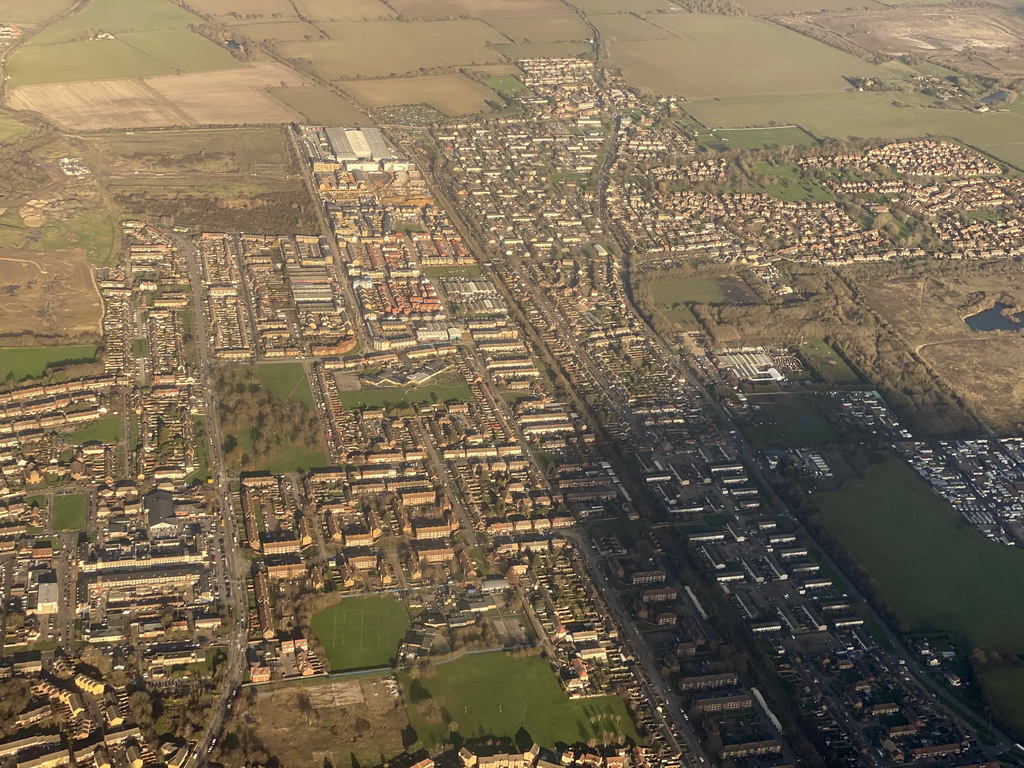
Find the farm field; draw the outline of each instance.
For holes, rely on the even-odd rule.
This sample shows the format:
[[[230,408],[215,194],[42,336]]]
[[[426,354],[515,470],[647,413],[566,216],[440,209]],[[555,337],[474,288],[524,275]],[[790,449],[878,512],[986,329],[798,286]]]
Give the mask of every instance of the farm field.
[[[338,766],[361,765],[376,765],[402,752],[409,745],[402,739],[410,729],[405,707],[389,691],[381,676],[342,680],[320,678],[283,686],[259,686],[255,694],[255,704],[247,712],[255,721],[261,742],[272,761],[289,768],[322,768],[326,765]],[[244,760],[223,752],[223,763],[229,765],[242,765]]]
[[[567,6],[557,0],[433,0],[427,4],[419,0],[392,0],[388,3],[399,13],[409,18],[425,20],[455,18],[466,16],[472,16],[483,19],[520,16],[552,16],[573,13]]]
[[[304,367],[299,363],[264,363],[256,366],[256,374],[262,386],[284,401],[290,401],[303,404],[312,409],[316,407]]]
[[[5,0],[3,7],[3,14],[5,22],[17,25],[21,27],[34,27],[53,17],[72,6],[74,0]]]
[[[12,347],[0,348],[0,381],[5,381],[12,378],[16,382],[31,378],[40,378],[48,367],[64,364],[92,362],[96,358],[97,349],[96,345],[79,345],[75,346],[49,347]]]
[[[673,39],[610,44],[611,63],[620,67],[632,84],[647,87],[656,93],[680,95],[692,100],[762,96],[770,94],[840,93],[850,87],[844,76],[858,75],[879,77],[886,73],[879,67],[804,36],[764,21],[748,17],[664,14],[648,18],[655,24],[676,35]]]
[[[729,276],[712,277],[708,275],[655,281],[651,285],[652,296],[657,306],[671,307],[677,304],[737,304],[758,303],[757,297],[742,280]]]
[[[666,0],[638,0],[627,2],[623,0],[579,0],[575,5],[585,13],[592,14],[636,13],[641,14],[654,12],[663,13],[679,8],[675,4]]]
[[[342,2],[335,0],[296,0],[295,5],[303,18],[311,19],[319,22],[337,20],[337,21],[371,19],[382,17],[391,17],[396,14],[384,3],[379,0],[346,0]]]
[[[716,129],[698,136],[699,140],[714,148],[722,150],[754,150],[788,146],[813,146],[819,142],[800,127],[794,126],[773,127],[744,129]]]
[[[377,80],[346,81],[342,86],[370,108],[405,104],[426,103],[443,113],[452,116],[477,113],[488,110],[487,99],[495,99],[494,93],[464,75],[454,74],[450,75],[436,75],[407,78],[389,78]]]
[[[821,10],[828,11],[839,11],[854,8],[862,8],[872,10],[879,10],[884,6],[874,0],[737,0],[737,4],[753,15],[764,15],[812,12]]]
[[[758,445],[786,448],[799,448],[836,439],[838,434],[824,417],[811,398],[800,393],[799,394],[748,395],[749,405],[758,407],[756,411],[744,425],[744,429],[749,432],[752,441]]]
[[[1019,731],[1024,725],[1024,667],[1018,663],[998,662],[989,661],[975,666],[988,706],[997,714],[999,718]]]
[[[961,517],[903,462],[891,455],[882,463],[867,467],[864,478],[850,481],[840,491],[814,495],[826,523],[878,583],[899,616],[915,631],[949,630],[969,648],[982,647],[1004,653],[1024,652],[1024,610],[1002,590],[992,589],[992,584],[1015,584],[1024,578],[1024,552],[985,539],[971,527],[961,522]]]
[[[494,46],[495,51],[512,60],[523,58],[568,57],[589,57],[593,51],[592,46],[587,43],[529,43],[527,44],[499,44]]]
[[[592,16],[590,20],[610,42],[629,42],[673,38],[675,35],[652,23],[632,14],[619,13]]]
[[[93,0],[80,11],[51,26],[32,39],[31,47],[79,41],[91,33],[102,31],[115,34],[128,31],[137,32],[172,29],[185,29],[191,24],[200,23],[201,19],[167,0]]]
[[[324,79],[333,81],[351,78],[355,76],[380,77],[418,72],[421,68],[493,63],[503,61],[488,45],[506,41],[505,37],[478,20],[455,20],[417,23],[405,23],[393,21],[345,22],[328,22],[321,25],[332,39],[318,41],[282,43],[277,46],[284,57],[309,59]]]
[[[801,355],[814,370],[826,381],[834,386],[845,387],[864,385],[862,379],[836,351],[824,341],[811,341],[802,343],[799,350]]]
[[[151,77],[141,81],[133,79],[113,79],[46,83],[16,87],[10,90],[10,105],[15,109],[38,111],[61,127],[70,130],[101,130],[115,128],[142,128],[221,124],[227,125],[285,123],[302,119],[299,114],[266,94],[269,88],[302,86],[308,83],[307,79],[280,65],[263,62],[215,72]]]
[[[246,17],[258,17],[290,18],[295,17],[295,9],[290,0],[244,0],[244,12]],[[187,0],[188,7],[199,13],[231,19],[236,18],[240,9],[240,0]]]
[[[457,734],[466,739],[486,737],[515,738],[522,728],[539,745],[551,747],[557,742],[574,743],[595,739],[599,742],[620,743],[626,738],[639,739],[622,700],[612,696],[572,701],[565,696],[549,664],[539,657],[512,659],[502,651],[473,655],[437,667],[429,674],[414,680],[404,673],[398,675],[405,688],[410,721],[424,747],[431,748],[449,740],[450,729],[444,722],[428,720],[416,705],[431,699],[448,712],[457,725]],[[501,696],[493,695],[496,690],[503,691]]]
[[[687,103],[687,111],[704,125],[721,128],[740,128],[754,125],[765,126],[772,122],[795,123],[820,137],[874,137],[892,139],[928,136],[954,137],[1018,167],[1024,167],[1024,116],[1010,112],[973,113],[962,110],[939,110],[913,106],[897,107],[892,104],[891,94],[847,92],[788,96],[753,96],[746,98]]]
[[[87,508],[88,499],[86,494],[65,494],[55,495],[52,500],[52,527],[54,531],[77,530],[84,528],[86,523],[88,507]]]
[[[303,116],[308,123],[326,125],[356,125],[371,122],[371,118],[351,102],[322,86],[273,88],[267,91],[270,96]]]
[[[251,40],[259,42],[272,40],[281,41],[300,41],[306,39],[317,39],[321,38],[321,33],[315,26],[303,21],[275,21],[239,24],[233,27],[236,32]]]
[[[332,672],[390,665],[395,657],[400,643],[410,625],[408,614],[404,604],[392,597],[375,596],[344,599],[337,604],[315,613],[311,621],[311,628],[325,652]]]
[[[591,30],[576,14],[539,17],[504,17],[487,19],[487,24],[516,43],[543,43],[584,41],[592,35]]]

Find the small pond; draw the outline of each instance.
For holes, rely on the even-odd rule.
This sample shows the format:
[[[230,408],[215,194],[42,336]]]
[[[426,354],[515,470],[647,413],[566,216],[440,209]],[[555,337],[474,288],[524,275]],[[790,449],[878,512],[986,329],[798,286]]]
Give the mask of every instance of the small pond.
[[[991,331],[1000,330],[1019,331],[1024,330],[1024,311],[1008,316],[1002,313],[1010,307],[1006,304],[998,303],[993,307],[964,318],[965,324],[974,331]]]

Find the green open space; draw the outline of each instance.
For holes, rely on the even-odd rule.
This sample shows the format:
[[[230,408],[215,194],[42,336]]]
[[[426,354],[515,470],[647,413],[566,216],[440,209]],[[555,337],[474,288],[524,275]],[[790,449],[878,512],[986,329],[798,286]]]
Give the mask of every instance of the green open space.
[[[93,33],[105,32],[114,34],[129,31],[135,32],[168,29],[186,29],[190,24],[201,23],[201,19],[168,0],[94,0],[84,5],[81,10],[52,25],[31,40],[32,46],[77,41]]]
[[[67,443],[74,445],[78,445],[90,442],[115,443],[119,441],[121,434],[121,418],[117,415],[107,415],[94,422],[76,429],[64,438]]]
[[[762,446],[789,447],[800,447],[836,439],[839,435],[822,414],[810,397],[796,393],[749,396],[749,404],[759,407],[743,427],[755,444]]]
[[[718,129],[698,134],[698,139],[704,143],[715,148],[725,150],[756,150],[788,146],[814,146],[818,141],[801,128],[796,126],[773,127],[744,129]]]
[[[54,496],[52,506],[52,527],[54,531],[73,530],[78,530],[85,527],[87,516],[87,495],[79,493]]]
[[[799,348],[800,354],[810,367],[826,381],[832,385],[842,387],[863,385],[863,380],[839,354],[826,341],[805,341]]]
[[[757,297],[740,279],[729,276],[695,276],[661,280],[651,283],[652,298],[659,307],[672,307],[677,304],[734,304],[755,302]]]
[[[1024,731],[1024,665],[1017,663],[995,662],[987,662],[974,667],[985,694],[987,704],[1001,720],[1009,724],[1018,732]]]
[[[513,659],[502,651],[470,656],[433,668],[429,674],[414,680],[404,673],[399,675],[405,689],[410,721],[425,748],[431,748],[449,741],[449,733],[454,730],[465,739],[495,738],[516,738],[522,728],[539,745],[552,747],[557,743],[599,742],[620,744],[628,739],[639,740],[623,700],[613,696],[569,700],[563,692],[548,662],[536,657]],[[440,719],[427,719],[420,704],[432,699],[443,713]]]
[[[340,399],[344,407],[350,409],[375,408],[383,408],[395,406],[406,406],[436,402],[465,402],[473,397],[468,385],[464,381],[460,383],[427,383],[422,386],[405,389],[401,387],[365,387],[356,391],[344,391],[339,393]]]
[[[884,462],[867,467],[862,479],[850,480],[841,490],[814,496],[826,522],[880,586],[899,617],[917,632],[952,632],[967,648],[982,647],[1004,653],[1024,653],[1024,610],[1011,592],[999,586],[1018,584],[1024,579],[1024,551],[986,540],[929,487],[911,468],[895,457],[888,457]]]
[[[832,194],[815,180],[805,177],[796,165],[776,165],[765,162],[759,162],[754,165],[755,172],[765,177],[766,181],[764,188],[769,195],[786,202],[808,201],[812,200],[825,201],[834,199]]]
[[[257,377],[263,387],[267,389],[282,400],[303,404],[310,408],[315,408],[312,392],[302,363],[264,363],[255,367]]]
[[[5,143],[11,142],[28,135],[35,130],[32,126],[22,122],[5,113],[0,112],[0,142]]]
[[[482,275],[482,271],[479,266],[472,264],[464,265],[436,266],[426,266],[422,268],[423,273],[429,277],[478,277]]]
[[[71,364],[94,362],[98,348],[94,345],[77,345],[75,346],[45,347],[14,347],[0,348],[0,382],[12,378],[16,382],[32,378],[41,378],[48,368]]]
[[[405,605],[393,597],[374,596],[345,599],[314,614],[311,621],[311,629],[325,651],[332,672],[390,665],[397,654],[399,644],[411,625]]]
[[[484,84],[496,91],[502,91],[512,94],[516,94],[526,89],[526,86],[518,78],[510,76],[497,76],[484,79]]]

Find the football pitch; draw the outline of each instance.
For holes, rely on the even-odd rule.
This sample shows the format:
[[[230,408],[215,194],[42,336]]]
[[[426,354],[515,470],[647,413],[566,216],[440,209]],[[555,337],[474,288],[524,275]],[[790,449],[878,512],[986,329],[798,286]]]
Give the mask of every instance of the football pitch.
[[[384,666],[389,665],[395,656],[399,645],[410,625],[405,606],[396,599],[388,597],[367,597],[346,599],[315,614],[312,619],[312,630],[325,650],[331,670],[339,671]]]

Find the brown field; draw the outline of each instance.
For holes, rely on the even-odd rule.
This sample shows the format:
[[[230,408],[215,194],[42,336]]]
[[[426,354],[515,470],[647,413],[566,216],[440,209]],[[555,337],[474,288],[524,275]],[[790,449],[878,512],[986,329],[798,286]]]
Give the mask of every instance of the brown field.
[[[355,81],[344,82],[344,88],[370,107],[380,107],[406,104],[425,103],[446,114],[453,116],[476,113],[489,109],[485,100],[496,96],[493,92],[463,75],[440,75],[407,78]]]
[[[288,768],[321,768],[325,766],[376,765],[404,750],[403,733],[410,726],[402,699],[393,697],[380,678],[372,679],[323,682],[309,685],[259,689],[255,693],[255,702],[242,717],[247,722],[255,724],[267,753]]]
[[[867,272],[857,274],[856,283],[867,303],[895,327],[910,347],[932,367],[987,425],[998,431],[1019,431],[1024,424],[1019,405],[1024,397],[1024,333],[1009,331],[973,331],[962,321],[964,317],[1001,301],[1017,308],[1024,308],[1024,292],[1019,271],[1005,272],[990,265],[961,265],[932,270],[927,276],[901,276],[898,271],[889,278],[871,278]]]
[[[187,75],[152,78],[146,79],[146,85],[159,93],[191,118],[194,124],[258,124],[291,122],[301,120],[301,116],[268,96],[264,90],[270,87],[306,85],[306,79],[277,64],[259,63],[243,69]]]
[[[311,24],[301,21],[278,21],[274,21],[242,24],[233,26],[234,31],[253,41],[261,42],[269,40],[286,41],[300,41],[308,38],[314,40],[321,38],[321,32]]]
[[[434,19],[457,18],[463,16],[483,18],[572,14],[572,10],[557,0],[393,0],[390,4],[397,12],[410,18],[429,20]]]
[[[296,17],[295,10],[289,0],[233,0],[186,0],[185,4],[200,14],[219,16],[230,16],[236,18],[269,17],[288,18]]]
[[[5,298],[0,304],[0,334],[12,334],[35,333],[45,335],[75,335],[98,332],[102,311],[101,300],[84,250],[80,249],[48,252],[35,252],[4,249],[0,251],[0,294]]]
[[[505,37],[478,20],[458,20],[414,23],[389,21],[353,22],[329,22],[321,25],[332,39],[321,41],[282,43],[277,47],[287,57],[309,59],[324,78],[332,81],[349,79],[357,76],[382,77],[418,72],[421,68],[496,63],[502,63],[504,59],[488,44],[507,41]]]
[[[564,15],[562,16],[532,17],[505,17],[488,19],[487,24],[516,43],[547,43],[585,41],[593,35],[590,29],[577,15]]]
[[[311,86],[307,87],[274,88],[267,91],[271,96],[302,115],[308,123],[325,125],[362,124],[371,122],[370,117],[349,101],[321,86]]]
[[[40,112],[60,127],[69,130],[101,130],[113,128],[139,128],[220,124],[254,124],[295,121],[302,119],[298,113],[269,97],[264,90],[271,87],[304,85],[307,81],[292,71],[275,64],[261,63],[242,68],[209,73],[161,76],[139,80],[127,79],[45,84],[16,87],[10,91],[9,102],[14,109]]]
[[[493,49],[506,57],[512,59],[539,57],[565,57],[588,56],[594,52],[590,43],[530,43],[528,44],[518,44],[496,45]]]
[[[953,65],[962,70],[990,76],[1001,72],[1007,75],[1018,75],[1024,72],[1021,56],[1024,52],[1024,27],[1018,14],[995,9],[972,9],[939,5],[907,7],[870,13],[826,14],[803,20],[825,28],[868,50],[895,55],[915,53],[937,61]]]
[[[395,15],[381,0],[345,0],[341,2],[337,0],[295,0],[295,4],[304,18],[319,22],[324,21],[339,21],[381,18],[385,17],[389,18]]]
[[[667,0],[578,0],[574,4],[586,13],[593,14],[637,13],[660,12],[672,12],[680,10],[676,4]]]

